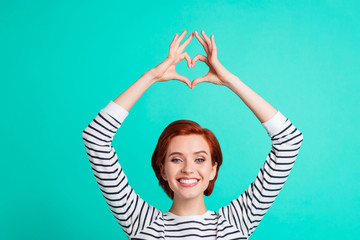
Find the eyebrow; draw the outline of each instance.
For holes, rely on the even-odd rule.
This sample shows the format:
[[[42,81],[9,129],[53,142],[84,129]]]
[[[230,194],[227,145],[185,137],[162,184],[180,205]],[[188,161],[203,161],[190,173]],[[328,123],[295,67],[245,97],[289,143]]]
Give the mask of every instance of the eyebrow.
[[[173,152],[167,157],[171,157],[170,156],[178,154],[179,155],[185,155],[183,153],[179,152]],[[202,150],[200,151],[194,152],[194,154],[202,153],[206,153],[204,154],[209,155],[205,152],[207,151]]]

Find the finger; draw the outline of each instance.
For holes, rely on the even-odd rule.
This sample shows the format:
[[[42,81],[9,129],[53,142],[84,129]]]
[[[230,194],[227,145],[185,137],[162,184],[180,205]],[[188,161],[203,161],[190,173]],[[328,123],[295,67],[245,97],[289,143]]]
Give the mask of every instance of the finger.
[[[195,30],[195,36],[202,45],[206,53],[208,54],[208,48],[206,43],[205,42],[197,32]]]
[[[192,65],[191,62],[192,64],[191,59],[189,56],[187,52],[185,52],[181,54],[180,57],[180,61],[184,59],[185,58],[187,62],[189,68],[191,68]]]
[[[185,29],[176,41],[176,46],[178,46],[183,39],[186,34],[186,30]]]
[[[192,90],[195,86],[196,85],[202,82],[206,82],[207,81],[207,77],[205,74],[205,76],[194,79],[192,83],[191,84],[191,85]]]
[[[212,52],[212,49],[210,40],[203,30],[202,29],[201,33],[205,40],[208,46],[210,52]]]
[[[175,43],[178,36],[177,32],[175,35],[175,36],[172,41],[170,45],[170,47],[172,47],[174,43]]]
[[[185,40],[183,44],[181,45],[180,46],[178,50],[179,53],[181,53],[186,47],[190,42],[191,41],[193,37],[193,33],[190,33],[189,37]]]
[[[208,65],[207,59],[204,55],[200,54],[198,54],[191,60],[191,64],[192,68],[196,66],[195,65],[196,61],[200,60],[200,61],[204,62]]]
[[[177,73],[175,73],[174,80],[178,80],[184,82],[186,84],[187,84],[188,87],[191,88],[191,83],[189,79],[184,76],[181,75]]]
[[[211,35],[211,39],[212,49],[212,53],[216,58],[217,56],[217,49],[214,38],[214,35]]]

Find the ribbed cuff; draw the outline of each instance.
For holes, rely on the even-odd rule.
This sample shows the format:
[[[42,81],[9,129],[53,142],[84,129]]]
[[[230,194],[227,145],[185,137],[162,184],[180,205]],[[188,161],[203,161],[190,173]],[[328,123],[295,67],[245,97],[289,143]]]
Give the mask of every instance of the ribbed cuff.
[[[266,130],[269,136],[271,137],[273,136],[282,130],[283,126],[287,119],[279,110],[272,118],[262,124],[263,126]]]
[[[113,117],[121,123],[122,123],[127,116],[128,116],[129,112],[125,109],[111,100],[108,105],[104,108],[103,107],[103,111],[104,111]]]

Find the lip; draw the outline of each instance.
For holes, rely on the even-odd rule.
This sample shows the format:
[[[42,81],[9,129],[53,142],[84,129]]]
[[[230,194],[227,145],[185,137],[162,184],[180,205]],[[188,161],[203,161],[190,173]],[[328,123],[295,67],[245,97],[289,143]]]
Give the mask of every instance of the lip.
[[[196,178],[183,177],[178,179],[177,180],[177,181],[181,186],[186,187],[193,187],[197,185],[199,183],[200,179]],[[193,179],[197,180],[197,182],[186,184],[187,183],[182,183],[181,184],[180,179],[184,179],[188,180]]]

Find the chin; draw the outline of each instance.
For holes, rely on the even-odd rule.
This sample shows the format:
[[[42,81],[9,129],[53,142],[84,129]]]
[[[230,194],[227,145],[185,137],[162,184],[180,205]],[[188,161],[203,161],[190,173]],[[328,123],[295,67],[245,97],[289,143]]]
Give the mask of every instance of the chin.
[[[176,194],[179,198],[188,200],[201,198],[204,194],[205,189],[204,191],[200,192],[199,191],[195,191],[189,192],[191,191],[185,192],[186,191],[177,192],[177,194]]]

